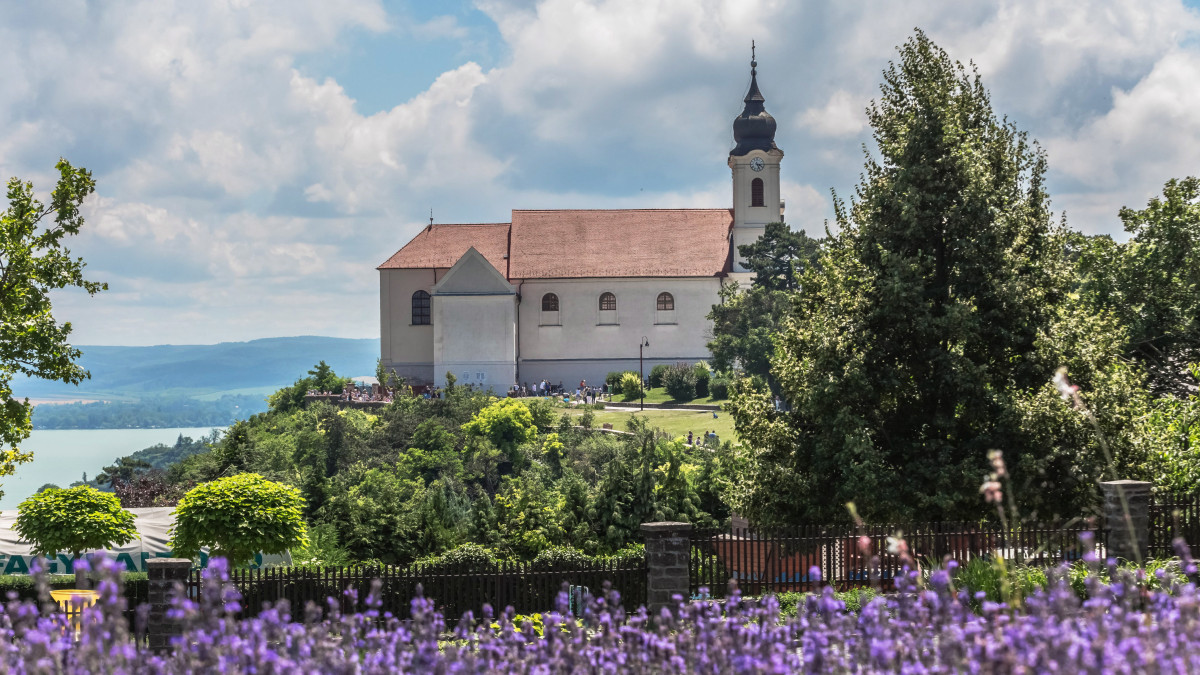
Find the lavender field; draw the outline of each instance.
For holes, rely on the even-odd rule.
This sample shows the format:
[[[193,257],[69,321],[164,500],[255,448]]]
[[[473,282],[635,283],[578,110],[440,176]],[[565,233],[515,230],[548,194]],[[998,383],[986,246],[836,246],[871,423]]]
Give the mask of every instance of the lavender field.
[[[342,615],[331,602],[327,615],[313,605],[292,615],[285,605],[264,612],[257,618],[238,622],[231,616],[240,606],[223,561],[208,568],[206,582],[213,585],[200,604],[177,596],[170,614],[186,627],[164,654],[149,653],[124,626],[114,568],[103,570],[98,607],[84,611],[77,633],[60,615],[39,609],[35,604],[10,602],[0,618],[0,668],[11,673],[734,673],[846,672],[850,673],[1053,672],[1090,673],[1195,672],[1200,665],[1200,596],[1194,583],[1160,569],[1154,575],[1118,570],[1109,560],[1106,580],[1102,579],[1103,564],[1092,557],[1082,599],[1063,568],[1050,574],[1050,586],[1011,603],[978,602],[970,590],[955,586],[954,566],[925,575],[912,571],[896,581],[898,591],[877,597],[853,614],[829,587],[805,599],[792,618],[783,617],[775,597],[744,601],[736,592],[725,602],[694,600],[652,617],[643,609],[626,611],[615,589],[588,600],[576,616],[567,612],[567,594],[560,595],[558,610],[533,618],[486,610],[450,631],[428,598],[413,598],[413,621],[402,623],[379,612],[376,597],[362,598],[362,612]],[[1197,567],[1185,556],[1181,571],[1193,577]]]

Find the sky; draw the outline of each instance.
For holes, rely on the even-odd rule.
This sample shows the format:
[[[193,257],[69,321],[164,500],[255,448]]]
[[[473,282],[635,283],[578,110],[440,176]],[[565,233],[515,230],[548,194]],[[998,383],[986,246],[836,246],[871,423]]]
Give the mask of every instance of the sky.
[[[729,207],[731,126],[749,82],[750,42],[757,41],[759,81],[783,151],[782,186],[790,225],[819,235],[832,215],[832,192],[851,197],[871,143],[865,112],[889,62],[918,26],[955,59],[976,64],[995,108],[1047,151],[1052,206],[1075,230],[1121,236],[1120,207],[1141,207],[1171,178],[1198,174],[1200,135],[1200,8],[1174,0],[1009,0],[1002,2],[707,0],[494,0],[426,2],[395,0],[46,0],[0,4],[0,175],[28,180],[48,194],[59,156],[93,171],[98,188],[86,205],[86,226],[68,245],[110,289],[95,296],[69,290],[54,295],[55,317],[72,323],[76,345],[198,344],[292,335],[379,337],[378,266],[429,222],[431,208],[436,222],[508,222],[513,208]]]

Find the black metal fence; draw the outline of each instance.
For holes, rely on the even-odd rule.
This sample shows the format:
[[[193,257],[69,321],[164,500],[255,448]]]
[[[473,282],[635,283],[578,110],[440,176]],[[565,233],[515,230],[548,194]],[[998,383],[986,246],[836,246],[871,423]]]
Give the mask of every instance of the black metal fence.
[[[770,592],[812,591],[827,583],[842,589],[880,583],[887,587],[902,568],[897,539],[901,536],[911,558],[922,566],[940,565],[949,558],[962,564],[970,560],[999,553],[1007,559],[1031,564],[1048,565],[1081,558],[1087,546],[1096,546],[1098,555],[1103,557],[1107,548],[1102,529],[1080,520],[1063,524],[1004,527],[989,524],[952,522],[910,523],[861,527],[812,525],[770,530],[736,529],[731,531],[693,530],[689,566],[691,592],[698,595],[703,587],[714,597],[723,597],[730,579],[736,580],[743,593],[755,595]],[[859,538],[868,537],[869,547],[864,548]],[[1092,538],[1088,544],[1081,537],[1087,532]]]
[[[1186,543],[1193,547],[1200,545],[1200,494],[1168,494],[1152,496],[1149,511],[1149,557],[1167,557],[1175,555],[1174,539],[1181,536]],[[1193,556],[1198,552],[1193,549]]]
[[[553,610],[564,585],[599,596],[606,581],[622,594],[622,605],[631,610],[646,602],[646,568],[644,563],[598,561],[593,563],[575,564],[569,569],[535,569],[528,563],[502,563],[471,571],[457,572],[417,565],[406,567],[275,568],[233,570],[229,577],[242,596],[240,617],[255,616],[264,606],[287,600],[294,620],[303,620],[306,607],[311,603],[327,613],[332,609],[347,613],[362,609],[375,579],[380,581],[380,610],[404,620],[411,616],[411,603],[420,585],[423,596],[430,599],[449,624],[453,624],[468,610],[479,616],[484,604],[490,604],[497,613],[511,605],[519,615]],[[200,598],[205,589],[198,569],[189,576],[188,591],[193,598]],[[578,603],[583,593],[575,593],[572,602]]]

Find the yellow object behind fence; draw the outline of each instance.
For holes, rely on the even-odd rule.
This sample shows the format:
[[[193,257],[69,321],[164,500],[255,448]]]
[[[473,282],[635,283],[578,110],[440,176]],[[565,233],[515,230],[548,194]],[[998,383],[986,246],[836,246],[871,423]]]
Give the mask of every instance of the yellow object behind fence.
[[[98,593],[90,590],[68,589],[50,591],[51,598],[57,603],[68,618],[74,630],[75,638],[79,639],[80,629],[80,616],[83,608],[93,606],[98,598]]]

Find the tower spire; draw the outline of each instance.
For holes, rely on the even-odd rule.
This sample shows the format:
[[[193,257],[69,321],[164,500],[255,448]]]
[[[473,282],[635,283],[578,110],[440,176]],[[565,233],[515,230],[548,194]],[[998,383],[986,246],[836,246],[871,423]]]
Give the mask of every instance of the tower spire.
[[[737,145],[731,154],[736,155],[743,155],[752,149],[770,150],[775,148],[774,135],[776,128],[776,121],[765,109],[765,98],[762,94],[757,83],[756,43],[752,39],[751,82],[744,100],[744,110],[734,122],[734,138]]]
[[[765,99],[761,93],[757,84],[756,71],[757,63],[755,53],[755,44],[752,40],[751,81],[750,87],[744,100],[746,107],[742,115],[751,114],[761,114],[765,109],[764,105]]]

